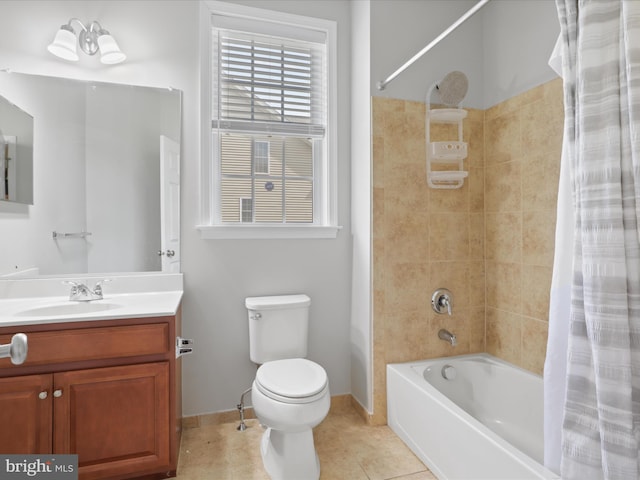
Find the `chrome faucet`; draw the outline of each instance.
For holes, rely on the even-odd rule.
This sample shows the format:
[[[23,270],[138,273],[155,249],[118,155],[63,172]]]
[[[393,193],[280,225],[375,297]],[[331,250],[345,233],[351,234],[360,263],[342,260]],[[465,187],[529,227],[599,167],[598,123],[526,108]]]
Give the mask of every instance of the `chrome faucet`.
[[[439,314],[447,313],[450,317],[452,314],[452,295],[450,291],[444,288],[440,288],[433,292],[431,301],[433,310]]]
[[[71,286],[69,298],[70,301],[86,301],[99,300],[103,299],[102,284],[111,280],[107,279],[104,279],[97,282],[93,290],[83,283],[71,281],[64,281],[63,283]]]
[[[445,329],[440,329],[438,333],[438,337],[441,339],[446,341],[450,343],[453,348],[457,345],[457,341],[456,336],[447,330]]]

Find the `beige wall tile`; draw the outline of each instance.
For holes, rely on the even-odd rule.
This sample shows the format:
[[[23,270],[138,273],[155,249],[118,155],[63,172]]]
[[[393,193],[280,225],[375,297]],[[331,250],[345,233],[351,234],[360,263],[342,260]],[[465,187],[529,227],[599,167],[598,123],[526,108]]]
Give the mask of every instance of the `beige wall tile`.
[[[464,260],[468,259],[469,253],[469,226],[468,215],[465,213],[433,213],[429,215],[430,237],[430,259],[433,261]]]
[[[556,79],[542,85],[544,96],[545,107],[547,111],[548,118],[558,123],[562,127],[564,120],[564,101],[563,82],[561,78]],[[559,137],[562,141],[562,129],[558,132],[554,131],[554,136]]]
[[[484,120],[480,120],[478,121],[465,121],[463,125],[463,140],[467,142],[468,154],[468,158],[465,162],[465,169],[476,168],[482,168],[484,165]]]
[[[485,111],[485,129],[489,123],[499,117],[508,114],[513,113],[517,111],[519,107],[521,102],[519,96],[517,96],[512,98],[495,105],[486,110]]]
[[[462,187],[457,189],[428,189],[429,209],[433,212],[465,212],[469,211],[469,181],[465,181]]]
[[[372,186],[375,188],[379,188],[384,187],[384,154],[385,150],[384,145],[384,136],[373,136],[372,143],[372,152],[371,154],[373,158],[372,171]]]
[[[558,131],[562,132],[562,124],[550,117],[546,103],[541,100],[532,103],[523,107],[521,117],[521,124],[522,146],[523,152],[534,152],[542,150],[547,150],[553,139],[558,137]]]
[[[423,358],[426,352],[426,344],[428,340],[429,319],[426,308],[424,309],[409,311],[395,311],[387,312],[386,317],[385,333],[386,343],[385,347],[386,353],[386,361],[389,363],[404,362]]]
[[[518,314],[522,312],[521,286],[522,270],[522,265],[518,263],[503,263],[488,261],[486,265],[486,295],[487,307],[490,307]]]
[[[426,215],[428,211],[428,190],[426,184],[426,174],[424,164],[408,163],[399,164],[391,162],[392,163],[385,163],[385,191],[388,199],[393,202],[392,207],[400,208],[417,216]]]
[[[372,275],[373,281],[373,288],[384,290],[385,280],[385,241],[383,237],[373,239],[373,248],[372,257],[373,271]]]
[[[495,118],[488,121],[485,125],[485,165],[511,161],[520,158],[521,151],[520,130],[520,124],[518,116],[518,112],[513,112]]]
[[[484,246],[484,215],[481,213],[473,213],[469,215],[469,259],[473,261],[479,261],[484,260],[485,255]]]
[[[384,188],[379,188],[373,187],[372,202],[373,211],[372,220],[372,234],[374,238],[384,237],[385,213],[384,192]]]
[[[385,118],[387,106],[390,102],[386,99],[379,97],[373,96],[371,105],[372,113],[372,121],[371,128],[373,137],[379,137],[384,134],[385,124]]]
[[[486,344],[487,352],[514,364],[520,365],[521,349],[521,318],[519,315],[503,311],[488,307],[486,310]]]
[[[485,307],[471,307],[470,310],[469,322],[467,327],[469,336],[469,353],[477,353],[486,351],[486,345],[485,338],[486,334],[485,321]]]
[[[503,163],[490,165],[485,168],[485,208],[487,212],[511,212],[522,210],[521,196],[521,161],[512,161]]]
[[[473,261],[469,262],[469,305],[473,307],[481,306],[484,307],[486,299],[485,296],[486,286],[485,263],[484,259],[477,261]]]
[[[468,182],[469,196],[469,211],[472,212],[483,213],[485,205],[485,168],[479,168],[471,167],[469,170],[469,176],[465,183],[466,185]]]
[[[522,204],[524,210],[555,210],[557,202],[559,172],[560,170],[560,152],[555,155],[546,153],[540,154],[532,154],[528,155],[526,161],[522,161]]]
[[[537,320],[548,321],[549,306],[550,300],[550,290],[552,274],[552,267],[542,266],[522,265],[522,313],[526,316],[536,318]]]
[[[445,288],[451,291],[455,309],[469,306],[469,262],[430,262],[430,273],[429,288],[427,294],[430,301],[433,293],[440,288]]]
[[[523,240],[522,253],[523,263],[531,265],[552,266],[555,240],[555,211],[535,211],[531,212],[524,212],[522,222]]]
[[[425,293],[428,291],[429,281],[429,268],[428,263],[412,263],[386,264],[385,293],[385,306],[388,312],[412,312],[418,310],[425,310],[430,301]]]
[[[485,218],[485,253],[487,262],[491,260],[506,263],[520,263],[522,260],[522,215],[519,212],[515,213],[486,213]]]
[[[524,317],[522,321],[522,338],[521,361],[520,366],[528,370],[541,375],[543,370],[546,353],[546,349],[548,333],[548,322],[540,321]]]

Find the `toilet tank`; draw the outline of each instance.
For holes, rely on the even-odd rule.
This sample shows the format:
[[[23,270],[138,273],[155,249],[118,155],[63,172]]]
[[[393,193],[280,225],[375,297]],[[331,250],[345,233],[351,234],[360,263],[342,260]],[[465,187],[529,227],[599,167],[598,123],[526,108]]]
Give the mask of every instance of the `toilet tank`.
[[[250,297],[245,299],[245,305],[248,311],[250,354],[250,358],[253,363],[261,364],[275,360],[306,357],[307,353],[309,309],[311,300],[306,294],[292,295]]]

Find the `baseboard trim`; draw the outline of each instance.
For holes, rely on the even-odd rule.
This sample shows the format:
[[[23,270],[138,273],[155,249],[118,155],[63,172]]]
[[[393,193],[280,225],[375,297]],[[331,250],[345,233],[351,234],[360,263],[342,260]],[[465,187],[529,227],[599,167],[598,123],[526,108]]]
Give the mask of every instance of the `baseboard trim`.
[[[240,422],[240,415],[238,409],[224,411],[190,416],[182,418],[182,429],[188,429],[197,428],[208,425],[216,425],[235,422]],[[355,408],[361,416],[363,415],[360,410],[365,411],[350,393],[342,395],[336,395],[331,397],[331,402],[330,411],[335,414],[346,413]],[[244,410],[244,419],[255,419],[256,417],[252,407],[246,407]],[[366,417],[363,417],[368,424]]]

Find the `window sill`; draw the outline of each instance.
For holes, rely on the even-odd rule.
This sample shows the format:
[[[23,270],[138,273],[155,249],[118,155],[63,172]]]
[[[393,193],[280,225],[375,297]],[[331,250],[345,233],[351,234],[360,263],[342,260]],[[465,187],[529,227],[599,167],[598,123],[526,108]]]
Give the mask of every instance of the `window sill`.
[[[295,225],[281,225],[277,226],[267,225],[199,225],[195,227],[199,230],[201,239],[313,239],[336,238],[338,231],[343,227],[337,226]]]

